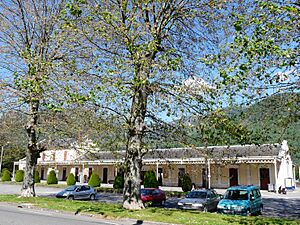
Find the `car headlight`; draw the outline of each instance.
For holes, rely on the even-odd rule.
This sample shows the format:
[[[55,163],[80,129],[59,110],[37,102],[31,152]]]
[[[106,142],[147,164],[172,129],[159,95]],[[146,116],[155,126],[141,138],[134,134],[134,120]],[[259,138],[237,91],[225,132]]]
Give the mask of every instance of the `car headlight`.
[[[203,204],[199,203],[196,203],[192,205],[195,207],[203,207]]]
[[[223,205],[218,205],[217,208],[220,209],[224,209],[226,207]]]
[[[70,193],[66,192],[62,194],[64,195],[62,196],[66,196]]]
[[[180,202],[176,203],[180,206],[182,206],[184,204]]]

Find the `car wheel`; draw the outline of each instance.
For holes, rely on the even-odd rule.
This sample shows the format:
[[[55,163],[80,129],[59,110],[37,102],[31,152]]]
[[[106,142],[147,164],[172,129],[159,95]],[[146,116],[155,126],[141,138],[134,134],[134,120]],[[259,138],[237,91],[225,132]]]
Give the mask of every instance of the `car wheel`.
[[[67,199],[72,200],[74,200],[74,196],[71,195],[67,197]]]
[[[161,204],[159,205],[164,206],[166,201],[164,200],[159,203]]]
[[[93,194],[91,195],[90,196],[90,200],[93,200],[91,201],[95,200],[95,195]]]
[[[250,211],[250,210],[249,208],[246,212],[246,216],[251,216],[252,215]]]
[[[145,202],[144,205],[145,207],[149,207],[151,204],[151,202]]]
[[[257,213],[257,215],[262,215],[263,206],[262,208],[262,205]]]

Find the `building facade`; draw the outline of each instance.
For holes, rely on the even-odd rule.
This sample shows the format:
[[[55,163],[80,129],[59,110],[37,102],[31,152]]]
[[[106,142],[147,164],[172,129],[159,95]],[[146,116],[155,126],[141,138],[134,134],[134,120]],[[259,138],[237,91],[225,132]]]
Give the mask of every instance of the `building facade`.
[[[282,144],[247,145],[225,146],[214,146],[194,148],[182,148],[160,149],[149,150],[143,159],[142,180],[144,172],[151,170],[155,171],[159,183],[163,186],[180,186],[181,178],[187,172],[197,187],[221,188],[226,188],[236,185],[254,185],[258,186],[263,190],[277,190],[280,186],[292,189],[295,188],[295,168],[292,162],[288,147],[287,142],[283,140]],[[96,147],[86,146],[75,146],[71,148],[56,150],[48,150],[42,153],[38,161],[37,168],[43,181],[47,176],[51,170],[55,170],[59,181],[64,181],[70,173],[74,174],[77,181],[82,183],[87,182],[93,171],[98,173],[103,183],[112,183],[117,175],[119,166],[124,161],[125,151],[100,151]],[[22,160],[15,162],[14,169],[17,165],[22,170],[25,166],[25,162]]]

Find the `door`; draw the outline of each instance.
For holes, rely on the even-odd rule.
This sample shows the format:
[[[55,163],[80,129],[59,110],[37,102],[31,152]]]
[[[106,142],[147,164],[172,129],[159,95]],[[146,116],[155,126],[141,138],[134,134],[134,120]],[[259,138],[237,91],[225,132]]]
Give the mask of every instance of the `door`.
[[[262,190],[266,190],[268,189],[268,185],[270,182],[270,178],[269,169],[267,168],[260,168],[260,189]]]
[[[229,171],[229,185],[232,186],[237,186],[238,184],[238,169],[234,168],[230,168]]]
[[[79,180],[79,169],[77,166],[75,169],[75,179],[77,183]]]
[[[162,186],[163,184],[163,180],[162,182],[163,178],[163,172],[162,168],[158,168],[158,180],[159,186]]]
[[[41,172],[40,176],[41,180],[44,180],[44,168],[41,168]]]
[[[208,187],[207,178],[207,169],[206,168],[202,168],[202,186],[203,188],[207,188]]]
[[[89,180],[92,174],[93,169],[91,168],[89,168],[88,176],[88,180]]]
[[[179,168],[178,171],[178,187],[182,187],[182,185],[183,177],[185,173],[185,169],[183,168]]]
[[[62,179],[62,181],[66,181],[66,176],[67,178],[66,173],[67,173],[66,168],[63,168]]]
[[[108,180],[108,168],[103,168],[103,177],[102,181],[103,183],[107,183],[108,182],[107,178]]]

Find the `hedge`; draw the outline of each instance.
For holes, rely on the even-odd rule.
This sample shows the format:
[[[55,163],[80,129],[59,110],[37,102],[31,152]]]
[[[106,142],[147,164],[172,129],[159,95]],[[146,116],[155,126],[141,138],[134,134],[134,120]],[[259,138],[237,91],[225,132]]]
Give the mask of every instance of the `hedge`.
[[[154,172],[155,171],[148,171],[145,173],[144,180],[144,187],[147,188],[158,188],[159,184],[159,183],[156,178],[156,176]]]
[[[5,169],[4,169],[2,173],[2,182],[9,181],[11,181],[11,174],[9,170]]]
[[[88,182],[89,185],[93,187],[100,187],[101,182],[100,178],[98,174],[93,172]]]
[[[189,175],[189,174],[186,173],[186,175],[185,173],[182,179],[182,188],[183,192],[186,192],[191,191],[192,187],[192,181]]]
[[[17,170],[15,176],[15,181],[18,182],[22,182],[24,179],[24,171],[22,170]]]
[[[56,172],[53,170],[51,170],[47,178],[47,182],[48,186],[50,184],[57,184],[58,182],[58,180],[56,176]]]
[[[40,183],[40,176],[38,171],[36,170],[35,169],[34,176],[34,182],[36,183]]]
[[[67,182],[66,180],[68,186],[75,185],[76,184],[76,180],[74,174],[72,173],[70,173],[67,178]]]

